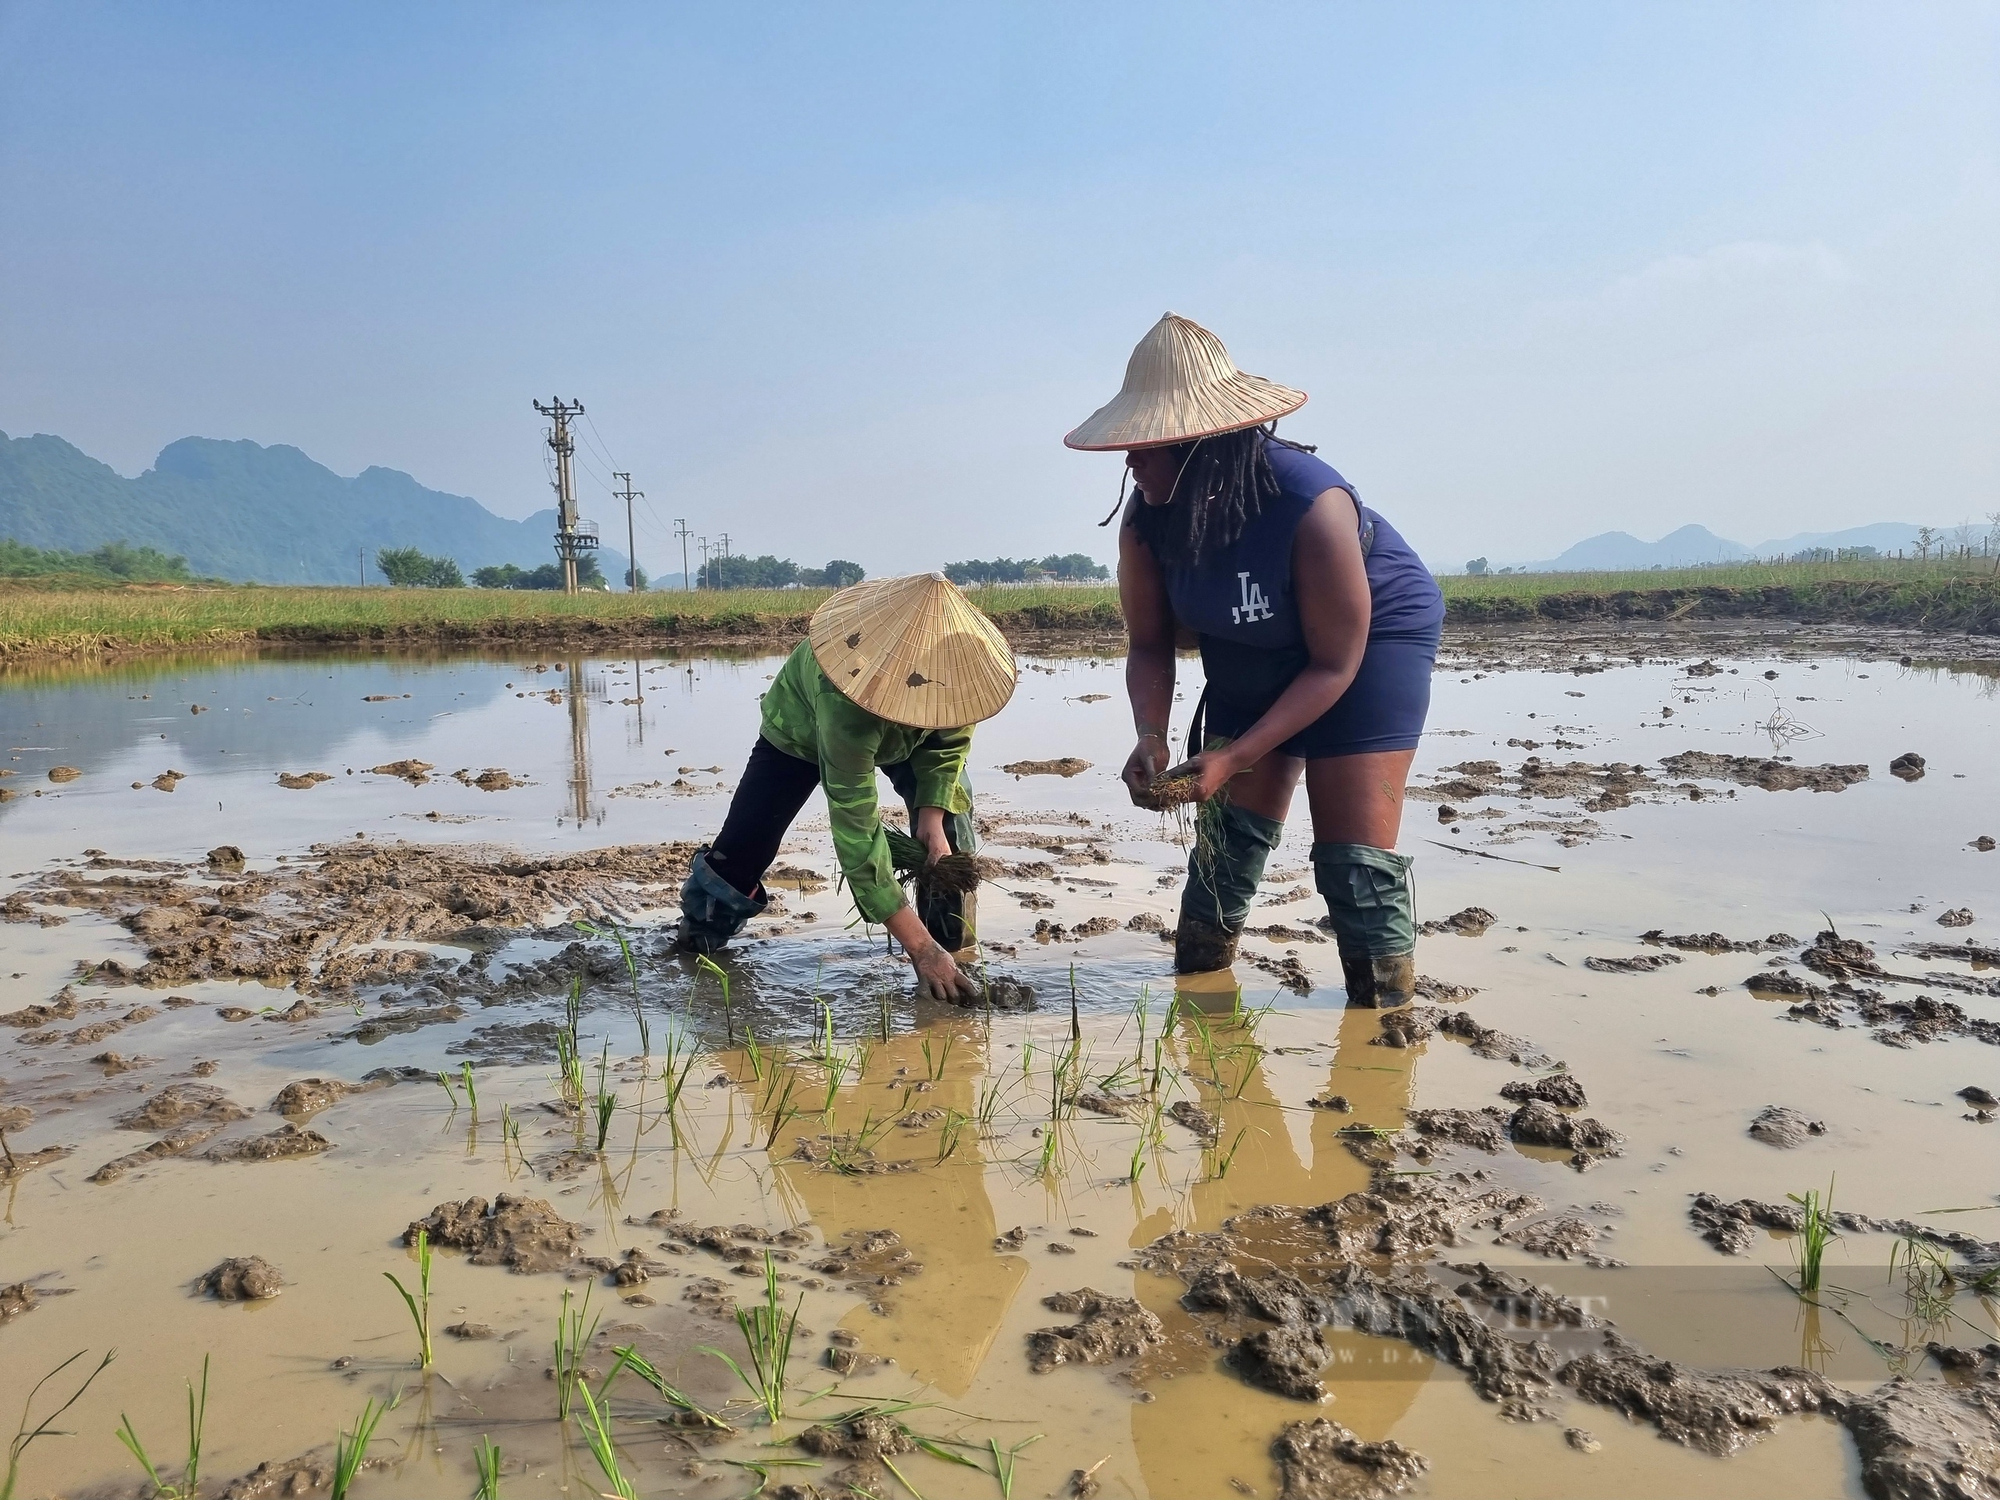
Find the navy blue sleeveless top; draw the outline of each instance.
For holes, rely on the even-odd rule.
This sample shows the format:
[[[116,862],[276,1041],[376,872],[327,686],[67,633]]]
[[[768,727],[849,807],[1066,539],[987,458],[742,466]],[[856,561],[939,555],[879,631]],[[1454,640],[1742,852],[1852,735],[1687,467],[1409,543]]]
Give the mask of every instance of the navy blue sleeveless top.
[[[1192,567],[1161,566],[1167,590],[1178,623],[1199,633],[1249,647],[1280,650],[1303,642],[1292,569],[1293,538],[1297,527],[1319,494],[1335,487],[1355,498],[1371,600],[1370,638],[1435,637],[1444,619],[1444,601],[1433,576],[1407,542],[1378,514],[1362,505],[1353,487],[1336,470],[1316,456],[1273,440],[1264,449],[1283,494],[1267,502],[1232,546]]]

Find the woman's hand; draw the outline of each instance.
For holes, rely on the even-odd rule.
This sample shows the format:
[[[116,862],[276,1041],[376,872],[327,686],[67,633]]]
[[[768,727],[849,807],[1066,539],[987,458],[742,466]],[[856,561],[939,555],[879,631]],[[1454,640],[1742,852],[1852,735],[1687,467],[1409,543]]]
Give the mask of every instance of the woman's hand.
[[[1153,780],[1166,766],[1168,758],[1168,746],[1164,733],[1142,734],[1121,772],[1121,777],[1135,803],[1142,806],[1149,805],[1143,800],[1149,791]]]
[[[917,992],[920,997],[946,1001],[975,999],[979,992],[973,978],[961,968],[954,957],[933,940],[927,940],[925,947],[910,952],[909,956],[917,981]]]
[[[1194,776],[1196,784],[1194,801],[1205,802],[1216,796],[1232,778],[1246,769],[1231,746],[1202,752],[1184,764],[1185,773]]]
[[[916,835],[919,842],[925,847],[928,857],[927,864],[934,864],[952,852],[944,825],[944,810],[936,807],[920,807],[917,812]]]

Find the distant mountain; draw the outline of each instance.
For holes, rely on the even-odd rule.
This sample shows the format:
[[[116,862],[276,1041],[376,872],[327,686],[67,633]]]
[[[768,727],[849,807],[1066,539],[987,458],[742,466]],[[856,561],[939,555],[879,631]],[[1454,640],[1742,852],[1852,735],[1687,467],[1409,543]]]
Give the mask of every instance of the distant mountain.
[[[0,535],[34,547],[82,552],[117,540],[183,555],[197,574],[265,583],[356,583],[364,555],[373,584],[382,581],[372,562],[377,548],[411,546],[456,560],[467,575],[479,567],[512,562],[525,568],[554,560],[555,512],[548,509],[517,522],[496,516],[473,499],[428,489],[402,472],[373,466],[352,479],[342,478],[291,446],[187,437],[165,447],[148,471],[130,480],[56,436],[10,438],[0,432]],[[598,556],[605,577],[622,581],[628,563],[622,553],[606,548]]]
[[[1787,556],[1813,548],[1832,549],[1870,547],[1882,552],[1915,549],[1917,526],[1904,523],[1877,523],[1835,532],[1802,533],[1786,538],[1769,540],[1752,547],[1717,535],[1697,524],[1686,525],[1654,542],[1645,542],[1623,531],[1606,532],[1575,544],[1555,559],[1524,564],[1523,572],[1628,571]]]
[[[1737,560],[1754,555],[1743,544],[1717,536],[1700,525],[1686,525],[1655,542],[1647,543],[1623,531],[1607,532],[1576,543],[1553,560],[1526,564],[1525,571],[1623,571]]]

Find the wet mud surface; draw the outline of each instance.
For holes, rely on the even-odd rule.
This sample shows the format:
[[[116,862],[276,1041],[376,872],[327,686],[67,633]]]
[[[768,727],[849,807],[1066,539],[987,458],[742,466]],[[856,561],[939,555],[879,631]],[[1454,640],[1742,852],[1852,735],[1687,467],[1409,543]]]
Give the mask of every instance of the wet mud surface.
[[[108,1434],[123,1410],[159,1453],[185,1420],[183,1379],[215,1356],[204,1494],[325,1494],[336,1438],[369,1400],[390,1401],[356,1496],[472,1493],[480,1438],[501,1447],[506,1495],[609,1489],[575,1418],[558,1416],[557,1320],[576,1313],[576,1362],[642,1495],[997,1493],[1006,1467],[1018,1494],[1379,1496],[1642,1496],[1988,1496],[2000,1442],[2000,1208],[1985,1164],[2000,1077],[2000,960],[1992,757],[2000,674],[1945,642],[1870,631],[1580,633],[1536,628],[1449,640],[1402,841],[1421,864],[1420,1001],[1397,1011],[1346,1011],[1298,816],[1271,861],[1233,972],[1174,980],[1168,969],[1186,820],[1129,805],[1115,659],[1038,662],[975,750],[982,997],[968,1008],[914,1004],[903,964],[850,918],[818,807],[809,807],[769,878],[774,901],[712,974],[664,944],[690,854],[718,825],[770,663],[697,659],[290,663],[219,677],[169,666],[0,686],[12,768],[44,791],[0,808],[9,861],[0,890],[0,1402],[78,1350],[122,1349],[66,1425],[26,1453],[24,1495],[137,1496],[138,1471]],[[798,1322],[778,1421],[710,1348],[751,1359],[737,1320],[769,1305]],[[1832,1188],[1823,1283],[1799,1295],[1804,1195]],[[433,1257],[433,1367],[387,1274],[416,1290],[418,1229]]]

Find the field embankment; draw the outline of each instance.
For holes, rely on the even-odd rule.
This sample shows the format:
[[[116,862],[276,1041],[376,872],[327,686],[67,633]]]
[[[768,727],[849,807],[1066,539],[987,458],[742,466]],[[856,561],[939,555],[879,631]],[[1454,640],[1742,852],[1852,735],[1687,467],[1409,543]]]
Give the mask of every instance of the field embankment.
[[[563,595],[536,591],[106,585],[91,580],[38,579],[0,582],[0,660],[275,644],[328,645],[607,647],[638,642],[664,644],[797,639],[826,590]],[[2000,636],[2000,583],[1984,560],[1963,564],[1785,565],[1624,574],[1536,574],[1442,579],[1452,624],[1747,618],[1863,623]],[[1012,637],[1101,637],[1121,626],[1114,587],[997,588],[974,596]]]

